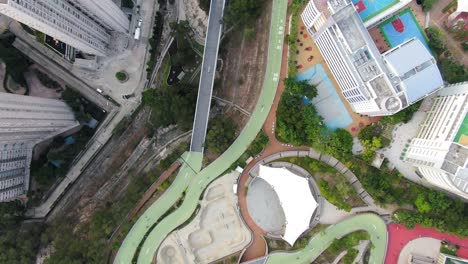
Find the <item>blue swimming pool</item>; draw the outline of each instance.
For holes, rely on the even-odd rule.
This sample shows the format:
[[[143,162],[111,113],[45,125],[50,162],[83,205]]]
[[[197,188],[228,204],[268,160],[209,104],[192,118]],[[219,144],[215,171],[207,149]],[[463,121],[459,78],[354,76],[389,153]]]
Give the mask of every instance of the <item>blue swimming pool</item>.
[[[425,37],[422,32],[419,25],[410,9],[407,9],[382,23],[379,27],[385,38],[390,47],[395,47],[414,37],[418,38],[426,47],[430,50]],[[404,27],[402,32],[397,31],[396,26],[394,26],[399,24],[395,21],[400,19]]]
[[[380,13],[399,2],[399,0],[354,0],[352,1],[355,6],[356,6],[357,12],[358,10],[360,16],[363,21],[366,21]]]
[[[296,80],[300,81],[305,80],[312,84],[317,86],[318,91],[318,95],[312,100],[310,102],[315,105],[318,112],[324,119],[325,124],[330,128],[334,130],[340,128],[345,128],[353,123],[353,121],[346,108],[335,89],[329,77],[321,64],[317,64],[317,65],[296,76]]]

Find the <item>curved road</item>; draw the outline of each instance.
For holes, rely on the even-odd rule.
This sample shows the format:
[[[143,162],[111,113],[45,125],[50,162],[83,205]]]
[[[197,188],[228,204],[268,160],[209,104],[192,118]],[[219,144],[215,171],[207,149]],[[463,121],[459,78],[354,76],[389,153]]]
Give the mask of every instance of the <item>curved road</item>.
[[[365,231],[369,233],[372,244],[369,262],[371,264],[380,264],[384,263],[386,251],[387,237],[387,228],[385,223],[378,215],[366,213],[349,218],[325,229],[325,231],[318,234],[311,238],[308,245],[302,250],[294,252],[281,252],[269,254],[266,264],[276,264],[293,263],[298,264],[303,263],[307,264],[312,262],[324,251],[328,248],[335,238],[340,238],[345,236],[350,233],[357,231]]]
[[[272,17],[270,32],[268,54],[268,63],[261,95],[251,118],[235,142],[230,146],[228,150],[206,168],[197,174],[201,166],[202,154],[193,152],[184,154],[186,162],[172,185],[138,220],[125,239],[113,263],[130,264],[140,243],[144,241],[138,257],[138,263],[151,263],[160,244],[169,233],[187,220],[195,210],[201,195],[208,184],[219,176],[244,153],[247,148],[257,135],[266,119],[273,101],[278,84],[281,64],[284,36],[284,27],[287,10],[287,1],[279,0],[273,0]],[[188,186],[184,201],[178,209],[158,223],[157,222],[182,195]],[[157,223],[157,224],[145,240],[146,233]]]

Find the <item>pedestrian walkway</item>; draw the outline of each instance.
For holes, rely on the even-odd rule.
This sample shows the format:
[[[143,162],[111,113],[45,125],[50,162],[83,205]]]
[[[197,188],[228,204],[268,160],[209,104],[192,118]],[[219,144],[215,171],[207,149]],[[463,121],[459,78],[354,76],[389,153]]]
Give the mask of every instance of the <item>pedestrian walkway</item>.
[[[266,264],[281,264],[288,263],[303,264],[308,264],[312,262],[330,246],[334,239],[338,239],[356,231],[366,231],[369,235],[373,246],[370,252],[371,252],[368,264],[382,264],[385,258],[387,239],[387,231],[385,222],[378,216],[374,214],[361,214],[347,219],[329,227],[311,238],[308,245],[304,249],[293,252],[275,252],[269,255]]]
[[[353,172],[349,170],[346,166],[335,158],[326,154],[322,154],[311,148],[305,147],[293,147],[285,146],[280,143],[276,143],[276,148],[282,148],[284,151],[275,152],[271,153],[271,149],[272,144],[270,143],[262,154],[256,158],[246,166],[240,178],[238,186],[239,206],[244,220],[255,235],[251,246],[247,248],[240,261],[249,261],[266,255],[263,237],[268,233],[257,225],[251,216],[248,210],[246,195],[245,196],[246,187],[252,179],[258,175],[258,170],[260,165],[268,164],[274,161],[282,158],[297,157],[309,157],[323,162],[334,168],[344,176],[353,187],[361,198],[367,205],[366,207],[355,208],[350,214],[373,211],[381,215],[386,215],[390,212],[382,208],[375,204],[374,200],[364,188]],[[320,221],[320,215],[315,217],[315,221]],[[328,216],[327,221],[331,221]],[[322,209],[322,215],[324,209]]]

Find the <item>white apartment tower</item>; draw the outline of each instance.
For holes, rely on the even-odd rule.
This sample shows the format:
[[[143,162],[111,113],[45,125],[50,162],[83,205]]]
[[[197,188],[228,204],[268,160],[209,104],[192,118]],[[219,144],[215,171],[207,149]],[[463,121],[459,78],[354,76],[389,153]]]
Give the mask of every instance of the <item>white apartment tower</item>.
[[[427,116],[420,126],[420,129],[417,135],[402,154],[403,160],[415,166],[417,170],[426,180],[432,184],[464,198],[468,200],[468,87],[468,82],[465,82],[447,87],[439,91],[433,101],[431,109],[427,112]]]
[[[355,112],[362,114],[373,116],[392,115],[430,94],[443,86],[443,81],[435,60],[425,46],[416,38],[411,39],[392,49],[383,54],[380,53],[351,1],[347,0],[338,0],[328,1],[310,0],[301,16],[307,30],[317,45],[327,64],[338,83],[343,95]]]
[[[10,201],[26,194],[29,187],[29,173],[32,156],[33,148],[36,144],[54,137],[80,125],[75,119],[73,112],[64,102],[57,100],[26,96],[17,95],[5,93],[0,93],[0,202]]]
[[[0,0],[0,13],[12,18],[30,27],[40,31],[69,45],[83,52],[99,56],[106,56],[112,31],[127,33],[129,28],[129,21],[123,12],[110,0]]]

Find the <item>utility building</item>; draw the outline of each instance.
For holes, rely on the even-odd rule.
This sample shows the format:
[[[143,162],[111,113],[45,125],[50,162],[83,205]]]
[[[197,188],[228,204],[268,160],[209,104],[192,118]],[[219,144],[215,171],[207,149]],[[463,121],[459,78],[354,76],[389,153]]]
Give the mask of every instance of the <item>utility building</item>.
[[[34,146],[39,143],[52,138],[79,126],[72,111],[64,102],[57,100],[3,93],[0,96],[0,202],[9,201],[26,194],[29,187],[29,173],[33,150]]]
[[[129,20],[121,10],[110,0],[4,0],[0,0],[0,13],[12,18],[28,26],[44,33],[86,53],[101,56],[107,56],[112,31],[127,33],[129,28]]]

